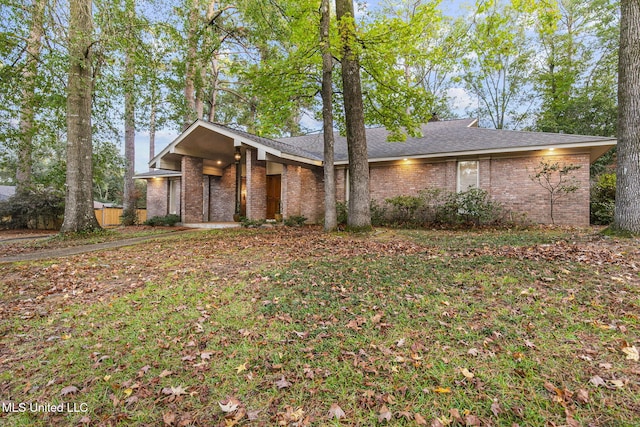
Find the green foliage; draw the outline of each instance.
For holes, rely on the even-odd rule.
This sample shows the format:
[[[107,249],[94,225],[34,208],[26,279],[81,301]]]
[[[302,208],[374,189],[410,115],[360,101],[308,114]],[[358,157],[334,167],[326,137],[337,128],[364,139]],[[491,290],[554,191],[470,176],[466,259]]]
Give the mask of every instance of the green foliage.
[[[336,204],[337,216],[337,220],[338,224],[344,225],[347,224],[348,218],[348,207],[347,203],[343,202],[337,202]],[[372,220],[373,222],[373,217]]]
[[[613,222],[615,206],[616,186],[616,173],[607,173],[599,176],[596,182],[591,189],[591,201],[590,206],[591,220],[592,224],[607,225]]]
[[[285,226],[293,227],[300,227],[304,225],[307,220],[307,218],[301,215],[295,215],[287,217],[284,221]]]
[[[143,225],[156,226],[173,226],[180,221],[180,216],[175,214],[170,214],[165,216],[155,216],[145,221]]]
[[[446,213],[445,217],[448,222],[457,221],[464,224],[481,225],[485,225],[496,224],[502,221],[504,209],[501,204],[490,199],[487,191],[476,188],[471,188],[464,192],[450,194],[443,208]]]
[[[266,219],[261,219],[253,220],[246,217],[241,217],[240,220],[241,226],[244,228],[258,228],[262,226],[262,225],[266,223]]]
[[[0,225],[10,228],[27,228],[50,229],[58,229],[62,222],[62,216],[64,213],[64,196],[58,191],[48,188],[42,188],[40,189],[33,189],[26,192],[18,193],[7,200],[0,202]]]

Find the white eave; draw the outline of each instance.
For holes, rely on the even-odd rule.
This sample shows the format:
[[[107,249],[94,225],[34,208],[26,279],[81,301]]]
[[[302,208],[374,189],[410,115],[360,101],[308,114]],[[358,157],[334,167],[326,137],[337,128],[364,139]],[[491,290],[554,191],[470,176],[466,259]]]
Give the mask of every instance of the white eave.
[[[479,156],[497,154],[522,153],[540,151],[548,151],[572,149],[589,149],[601,147],[606,147],[597,155],[596,159],[591,159],[592,162],[607,151],[611,147],[616,146],[616,141],[608,138],[598,141],[583,142],[568,144],[556,144],[533,146],[507,147],[478,150],[472,150],[452,152],[446,152],[408,155],[377,158],[369,158],[368,163],[389,162],[393,162],[408,159],[424,159],[445,158],[460,157]],[[334,165],[348,165],[348,160],[334,161]]]

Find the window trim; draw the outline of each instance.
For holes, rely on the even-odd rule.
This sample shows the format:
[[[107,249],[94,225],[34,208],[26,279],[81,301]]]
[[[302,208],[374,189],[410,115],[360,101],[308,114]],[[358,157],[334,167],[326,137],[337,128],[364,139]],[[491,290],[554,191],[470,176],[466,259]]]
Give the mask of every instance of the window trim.
[[[469,190],[469,187],[461,190],[461,183],[460,181],[461,173],[460,169],[462,164],[467,163],[475,163],[476,167],[476,180],[475,187],[471,188],[480,188],[480,162],[477,160],[465,160],[463,161],[458,161],[456,169],[457,169],[456,178],[457,183],[456,184],[456,190],[458,193]]]

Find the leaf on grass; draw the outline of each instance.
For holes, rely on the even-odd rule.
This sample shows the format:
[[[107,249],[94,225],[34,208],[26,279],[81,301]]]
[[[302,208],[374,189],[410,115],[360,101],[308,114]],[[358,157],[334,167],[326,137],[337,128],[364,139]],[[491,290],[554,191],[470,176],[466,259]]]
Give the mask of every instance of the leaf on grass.
[[[438,387],[434,389],[433,392],[438,393],[444,394],[449,393],[451,393],[451,389],[448,387]]]
[[[280,380],[276,381],[276,383],[275,383],[278,389],[280,389],[287,388],[291,386],[291,383],[286,380],[284,376],[282,376]]]
[[[478,427],[482,425],[481,421],[480,420],[477,416],[469,414],[470,415],[466,415],[464,419],[465,423],[464,425],[466,426],[473,427]]]
[[[461,368],[460,371],[463,376],[468,379],[472,379],[474,378],[474,374],[470,372],[467,368]]]
[[[386,405],[382,405],[382,406],[379,411],[378,421],[381,422],[388,422],[391,420],[392,416],[391,412],[389,410]]]
[[[626,347],[622,349],[622,351],[626,356],[626,360],[640,361],[640,354],[638,350],[635,346],[630,346],[632,347]]]
[[[590,383],[596,387],[601,386],[605,386],[606,388],[606,383],[600,376],[596,375],[597,376],[593,376],[589,381]]]
[[[403,347],[405,343],[405,338],[401,338],[401,339],[397,341],[396,346],[397,347]]]
[[[91,423],[91,419],[87,416],[83,416],[79,421],[80,424],[89,424]]]
[[[475,357],[478,356],[479,352],[478,349],[474,348],[472,348],[468,350],[467,354],[468,354]]]
[[[262,411],[260,410],[253,410],[247,412],[247,419],[250,421],[256,421],[258,418],[258,414]]]
[[[176,414],[172,412],[166,412],[164,413],[163,414],[163,421],[165,425],[170,426],[174,424],[176,420]]]
[[[225,401],[221,401],[217,403],[219,404],[221,410],[225,413],[231,413],[237,410],[241,403],[239,400],[232,397]]]
[[[72,385],[63,388],[60,393],[61,396],[65,396],[70,394],[74,394],[78,392],[79,390],[78,388]]]
[[[172,374],[174,372],[167,370],[163,370],[159,375],[160,378],[163,378],[168,376]]]
[[[337,403],[333,403],[330,408],[328,412],[329,412],[329,416],[332,418],[340,419],[345,417],[346,415],[344,411],[342,409]]]
[[[177,396],[175,397],[182,395],[187,394],[186,389],[185,389],[181,386],[175,387],[171,387],[163,388],[162,391],[163,394],[171,396]]]
[[[427,421],[426,420],[421,414],[417,413],[415,413],[414,416],[414,420],[417,425],[428,425]]]
[[[536,346],[533,342],[529,340],[525,340],[525,343],[526,347],[533,349],[537,347]]]
[[[237,373],[238,374],[242,372],[247,370],[248,368],[248,362],[246,362],[242,364],[237,366],[235,369],[236,369]]]
[[[625,382],[622,380],[609,380],[609,382],[613,385],[618,388],[622,388],[625,386]]]
[[[579,389],[577,392],[576,399],[579,403],[585,404],[589,402],[589,396],[588,391],[583,389]]]
[[[201,359],[204,360],[210,360],[213,353],[214,352],[204,352],[200,354]]]
[[[494,415],[494,416],[498,417],[503,411],[500,405],[497,401],[494,401],[491,406],[491,410]]]

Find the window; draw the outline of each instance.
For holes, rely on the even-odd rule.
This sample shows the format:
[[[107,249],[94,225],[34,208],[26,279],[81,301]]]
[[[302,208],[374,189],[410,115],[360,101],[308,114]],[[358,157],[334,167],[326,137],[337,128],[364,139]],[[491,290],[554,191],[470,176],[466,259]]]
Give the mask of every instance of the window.
[[[478,161],[458,161],[457,182],[457,191],[462,192],[466,191],[470,188],[479,188],[479,182]]]
[[[176,179],[169,179],[169,189],[168,212],[170,214],[175,214],[180,215],[180,180]]]

